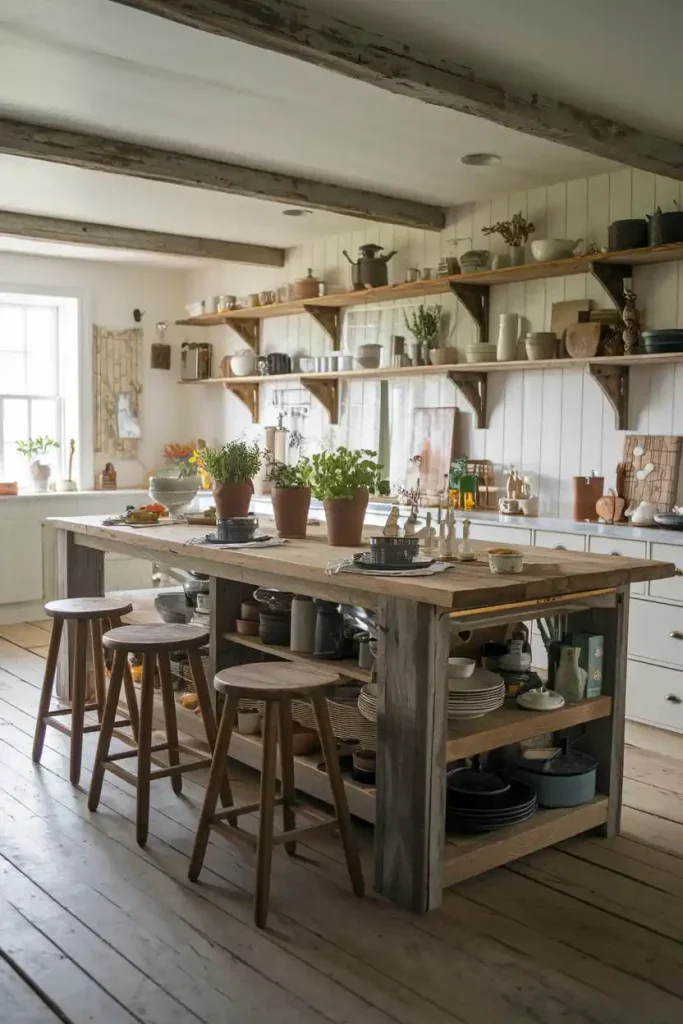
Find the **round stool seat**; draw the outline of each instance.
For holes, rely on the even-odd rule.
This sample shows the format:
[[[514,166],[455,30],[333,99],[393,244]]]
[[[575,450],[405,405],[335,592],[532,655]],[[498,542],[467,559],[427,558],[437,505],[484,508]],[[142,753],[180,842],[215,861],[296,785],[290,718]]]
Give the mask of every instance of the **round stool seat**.
[[[262,699],[269,697],[277,698],[289,694],[309,692],[316,689],[325,688],[339,682],[339,674],[333,670],[301,663],[281,662],[283,663],[252,663],[225,669],[216,674],[214,678],[214,686],[217,691],[227,694],[249,695]]]
[[[45,613],[52,618],[87,620],[102,618],[118,617],[130,613],[133,609],[132,603],[119,599],[104,597],[85,597],[60,599],[47,602],[45,606]]]
[[[104,634],[103,645],[108,649],[143,653],[148,652],[169,652],[185,649],[192,650],[204,646],[209,640],[209,631],[202,627],[191,624],[159,623],[135,624],[117,627]]]

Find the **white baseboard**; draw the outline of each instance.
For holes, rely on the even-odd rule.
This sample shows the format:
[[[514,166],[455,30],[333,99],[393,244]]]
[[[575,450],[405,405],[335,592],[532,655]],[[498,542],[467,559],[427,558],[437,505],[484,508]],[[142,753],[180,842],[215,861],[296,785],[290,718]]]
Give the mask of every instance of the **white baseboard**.
[[[27,603],[8,604],[0,605],[0,625],[8,625],[40,620],[45,618],[44,606],[43,602],[25,602]]]

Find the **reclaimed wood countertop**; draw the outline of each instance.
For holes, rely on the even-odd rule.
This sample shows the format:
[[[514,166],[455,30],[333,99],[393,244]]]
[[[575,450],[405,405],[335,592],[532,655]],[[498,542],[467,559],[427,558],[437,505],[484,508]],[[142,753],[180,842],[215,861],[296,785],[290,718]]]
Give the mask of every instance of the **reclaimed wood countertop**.
[[[101,516],[55,517],[46,521],[50,526],[75,533],[79,544],[187,568],[215,576],[293,591],[305,584],[299,592],[372,607],[380,597],[403,598],[449,609],[464,609],[555,597],[674,576],[676,567],[671,563],[516,545],[525,555],[525,572],[511,576],[490,573],[487,554],[492,542],[470,542],[478,560],[454,565],[445,572],[428,576],[402,577],[380,577],[359,572],[328,575],[325,567],[350,556],[355,549],[328,546],[323,524],[309,527],[311,536],[304,540],[290,540],[280,546],[226,550],[196,544],[208,528],[183,524],[138,527],[102,525]],[[365,529],[364,537],[381,534],[380,529]],[[269,531],[272,523],[261,518],[261,526]]]

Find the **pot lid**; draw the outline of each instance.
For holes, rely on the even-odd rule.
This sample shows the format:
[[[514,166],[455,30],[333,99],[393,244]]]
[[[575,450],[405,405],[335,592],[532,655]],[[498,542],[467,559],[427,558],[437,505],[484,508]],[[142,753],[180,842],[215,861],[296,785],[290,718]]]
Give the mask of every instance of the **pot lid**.
[[[524,751],[518,762],[525,770],[545,775],[562,776],[570,776],[586,774],[595,770],[598,765],[597,760],[590,755],[579,751],[569,749],[567,741],[563,739],[561,747],[547,751],[548,757],[526,756]],[[534,754],[533,747],[528,753]]]
[[[360,245],[359,249],[360,255],[365,258],[374,259],[379,252],[383,250],[383,246],[370,243]]]

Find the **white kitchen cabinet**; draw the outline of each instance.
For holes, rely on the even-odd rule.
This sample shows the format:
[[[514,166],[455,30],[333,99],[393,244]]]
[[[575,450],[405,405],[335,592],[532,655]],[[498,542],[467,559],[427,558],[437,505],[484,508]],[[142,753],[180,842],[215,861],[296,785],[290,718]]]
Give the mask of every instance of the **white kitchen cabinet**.
[[[617,555],[630,558],[647,559],[647,546],[646,542],[619,538],[588,536],[589,552],[606,555]],[[631,585],[630,591],[632,595],[644,595],[646,591],[646,583],[636,583]]]
[[[683,668],[683,608],[675,605],[660,604],[653,601],[639,600],[631,600],[629,612],[629,632],[628,651],[630,656]]]
[[[627,668],[626,717],[650,725],[683,733],[683,673],[674,669],[654,665],[629,658]]]
[[[470,536],[473,540],[482,541],[490,541],[494,544],[500,544],[516,546],[527,546],[532,544],[532,534],[530,529],[517,528],[485,523],[473,522],[470,529]]]
[[[586,539],[585,535],[572,534],[550,531],[536,530],[534,534],[534,542],[535,546],[560,550],[579,551],[584,551],[585,547]]]
[[[651,597],[664,599],[683,603],[683,576],[650,581],[648,593]],[[683,546],[661,543],[651,543],[650,550],[650,558],[654,560],[673,562],[678,568],[683,570]]]
[[[0,522],[0,605],[41,601],[43,590],[42,565],[42,550],[39,542],[40,536],[34,520],[24,515],[3,517]]]

